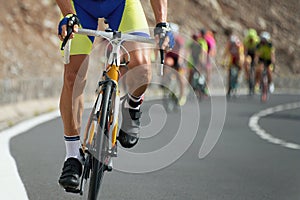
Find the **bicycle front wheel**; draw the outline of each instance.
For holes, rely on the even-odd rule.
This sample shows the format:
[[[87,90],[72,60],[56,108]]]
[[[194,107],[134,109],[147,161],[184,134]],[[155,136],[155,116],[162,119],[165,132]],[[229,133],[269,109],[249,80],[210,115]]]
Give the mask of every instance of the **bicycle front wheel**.
[[[264,71],[262,76],[261,87],[261,100],[262,102],[266,102],[268,98],[268,92],[269,88],[268,81],[267,73],[268,72]]]
[[[88,200],[96,200],[99,194],[100,188],[102,182],[103,176],[107,166],[103,163],[106,163],[104,162],[106,158],[106,150],[108,146],[109,141],[107,137],[107,123],[109,122],[108,117],[109,119],[109,114],[108,109],[109,111],[110,100],[112,88],[112,84],[113,83],[109,82],[104,86],[103,87],[103,98],[100,107],[99,112],[99,116],[97,132],[95,136],[94,148],[96,151],[92,157],[91,160],[92,165],[90,182],[88,196]]]

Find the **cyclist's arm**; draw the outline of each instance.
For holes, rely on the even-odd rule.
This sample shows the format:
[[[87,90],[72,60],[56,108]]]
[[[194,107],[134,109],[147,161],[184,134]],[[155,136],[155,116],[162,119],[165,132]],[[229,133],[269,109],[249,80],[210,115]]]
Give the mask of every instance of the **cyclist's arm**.
[[[153,11],[155,16],[156,22],[157,23],[163,22],[167,22],[167,2],[169,1],[165,0],[150,0]]]
[[[73,8],[70,0],[56,0],[56,2],[60,9],[62,14],[64,15],[62,16],[65,16],[69,14],[75,14],[75,12]]]
[[[275,55],[275,50],[276,49],[272,48],[271,53],[271,60],[272,64],[275,64],[276,60]]]
[[[74,10],[70,0],[56,0],[56,2],[60,9],[63,16],[66,17],[66,16],[71,14],[75,14],[75,10]],[[61,28],[61,31],[58,36],[60,40],[63,40],[67,35],[67,26],[65,25],[63,25],[59,28]],[[73,26],[73,31],[76,32],[77,32],[78,28],[78,26],[76,23],[74,27]],[[70,39],[74,37],[74,36],[73,32],[70,36]],[[59,25],[60,27],[60,24]]]

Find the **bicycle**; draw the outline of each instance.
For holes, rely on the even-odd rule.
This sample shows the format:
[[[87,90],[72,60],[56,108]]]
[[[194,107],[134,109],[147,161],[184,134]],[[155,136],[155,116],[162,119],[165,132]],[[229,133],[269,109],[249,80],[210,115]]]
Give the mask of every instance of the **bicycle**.
[[[111,46],[110,53],[105,65],[106,67],[97,86],[96,91],[97,96],[89,116],[84,133],[82,148],[84,155],[84,160],[83,171],[79,188],[75,189],[66,189],[67,192],[77,193],[83,196],[83,191],[85,187],[85,183],[89,180],[88,200],[95,200],[99,195],[100,187],[103,179],[104,173],[112,171],[112,158],[117,156],[117,141],[118,125],[119,105],[121,100],[118,82],[120,75],[119,69],[130,62],[130,54],[122,44],[123,42],[128,41],[154,44],[155,40],[151,38],[128,34],[124,34],[120,32],[111,30],[101,31],[86,29],[79,29],[77,34],[106,38]],[[68,63],[70,52],[70,45],[71,39],[67,42],[62,43],[66,44],[65,53],[65,63]],[[125,64],[121,64],[120,57],[120,51],[123,50],[127,56],[127,60]],[[163,62],[163,57],[160,61]]]

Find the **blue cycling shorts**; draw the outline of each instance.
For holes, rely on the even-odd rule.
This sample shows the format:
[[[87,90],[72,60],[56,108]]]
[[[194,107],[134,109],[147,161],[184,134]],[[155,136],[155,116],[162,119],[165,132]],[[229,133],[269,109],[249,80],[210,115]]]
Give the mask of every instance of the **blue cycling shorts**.
[[[96,30],[98,26],[98,18],[105,18],[108,23],[109,27],[114,30],[141,35],[145,35],[149,36],[149,30],[148,25],[140,0],[73,0],[73,6],[78,17],[82,28],[92,29]],[[85,54],[89,54],[92,49],[92,44],[94,40],[94,37],[81,35],[77,34],[72,40],[71,47],[71,55]]]

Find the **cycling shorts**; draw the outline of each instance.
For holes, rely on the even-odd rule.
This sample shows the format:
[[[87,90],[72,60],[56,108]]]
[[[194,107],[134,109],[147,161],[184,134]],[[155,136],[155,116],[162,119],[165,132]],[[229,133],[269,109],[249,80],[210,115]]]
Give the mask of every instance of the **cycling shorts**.
[[[80,21],[81,28],[92,29],[96,30],[98,26],[98,18],[105,18],[110,28],[113,30],[144,36],[149,36],[149,30],[148,25],[140,0],[113,0],[115,1],[107,0],[73,0],[73,6],[76,13]],[[89,54],[92,49],[92,44],[94,40],[94,37],[81,35],[77,34],[72,40],[71,47],[71,55],[85,54]]]
[[[260,64],[264,64],[265,67],[269,67],[272,63],[271,60],[267,60],[265,59],[259,58],[259,62]]]
[[[248,51],[247,55],[251,57],[252,61],[254,61],[255,57],[255,52]]]

